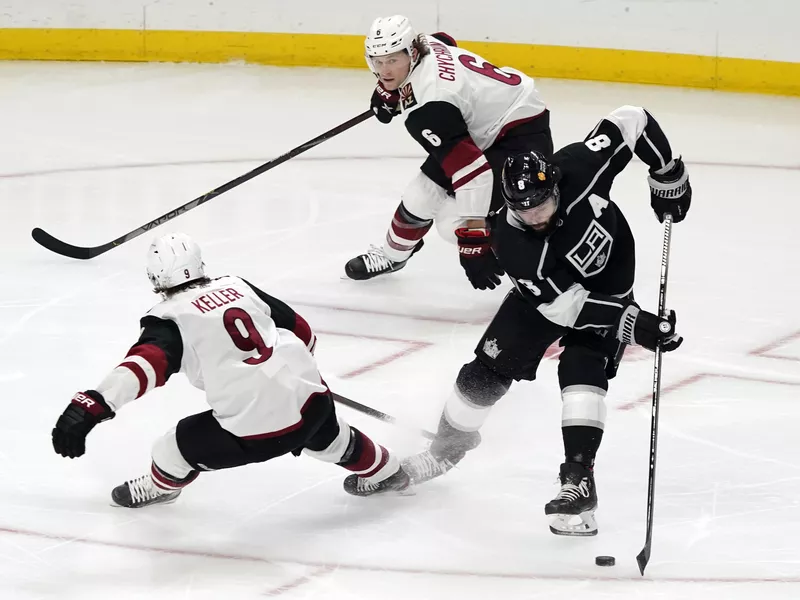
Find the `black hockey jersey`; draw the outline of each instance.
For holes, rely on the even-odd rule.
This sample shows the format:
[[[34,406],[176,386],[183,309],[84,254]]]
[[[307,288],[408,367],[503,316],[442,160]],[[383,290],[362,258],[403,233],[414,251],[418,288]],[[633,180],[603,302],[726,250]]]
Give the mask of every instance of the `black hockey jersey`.
[[[557,227],[546,237],[527,228],[509,209],[498,217],[493,236],[494,249],[500,263],[511,278],[520,294],[552,322],[570,328],[608,328],[615,323],[623,307],[620,299],[630,294],[633,288],[635,268],[635,247],[633,235],[622,212],[610,197],[611,184],[635,154],[653,169],[662,169],[673,159],[670,145],[655,119],[642,107],[623,106],[604,118],[582,142],[570,144],[554,154],[552,161],[561,171],[562,177],[558,185],[561,194],[557,217]]]

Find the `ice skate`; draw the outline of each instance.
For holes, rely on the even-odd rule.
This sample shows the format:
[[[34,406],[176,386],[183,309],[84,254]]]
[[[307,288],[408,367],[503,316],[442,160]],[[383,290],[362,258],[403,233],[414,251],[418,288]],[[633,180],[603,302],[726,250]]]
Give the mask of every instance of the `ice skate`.
[[[383,247],[371,246],[368,252],[360,255],[347,262],[345,266],[345,273],[348,278],[355,280],[367,280],[385,274],[395,272],[403,268],[411,257],[423,246],[424,241],[420,240],[413,250],[410,256],[404,261],[393,261],[386,256]]]
[[[561,488],[556,497],[545,505],[545,513],[549,518],[551,532],[557,535],[578,536],[592,536],[598,534],[598,528],[594,516],[597,505],[597,495],[592,471],[578,463],[563,463],[560,468],[560,477]]]
[[[481,437],[479,432],[464,432],[454,429],[443,418],[436,436],[428,450],[404,459],[402,465],[409,475],[414,484],[423,483],[445,474],[464,458],[466,452],[475,448],[480,444]]]
[[[126,482],[114,488],[111,495],[114,504],[121,507],[132,508],[139,508],[150,505],[155,504],[171,503],[175,501],[182,491],[178,490],[171,492],[163,491],[156,487],[153,482],[151,476],[148,474]]]
[[[345,478],[344,483],[344,490],[351,495],[363,497],[386,493],[397,493],[403,495],[409,495],[413,494],[409,477],[401,466],[395,473],[379,482],[372,483],[366,479],[354,474]]]

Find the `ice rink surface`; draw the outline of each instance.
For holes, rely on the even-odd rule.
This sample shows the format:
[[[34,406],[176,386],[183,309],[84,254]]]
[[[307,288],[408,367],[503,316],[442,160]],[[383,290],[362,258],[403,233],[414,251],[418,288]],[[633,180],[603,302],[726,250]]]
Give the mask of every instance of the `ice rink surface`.
[[[0,599],[60,598],[337,599],[547,598],[792,599],[800,598],[800,334],[798,260],[800,253],[800,99],[582,82],[539,81],[539,87],[550,107],[556,147],[583,138],[601,117],[622,104],[644,105],[655,115],[689,168],[695,197],[687,220],[674,228],[668,299],[686,341],[679,351],[665,356],[654,548],[646,578],[639,575],[634,558],[644,542],[652,357],[631,351],[610,389],[608,422],[596,469],[600,534],[593,539],[560,538],[549,533],[542,506],[553,496],[562,450],[556,360],[544,361],[535,382],[517,384],[496,407],[483,431],[484,443],[447,476],[418,488],[415,497],[351,498],[340,489],[345,471],[303,456],[200,476],[173,505],[130,511],[109,506],[111,487],[146,472],[151,442],[184,415],[207,409],[202,396],[180,375],[91,432],[86,456],[73,462],[53,454],[49,431],[74,392],[95,386],[138,336],[138,320],[156,301],[143,270],[149,234],[88,262],[70,261],[38,247],[29,237],[35,225],[79,246],[104,243],[290,149],[366,109],[373,78],[368,72],[225,66],[0,63],[0,189],[3,286],[0,290]],[[381,240],[407,180],[413,176],[423,155],[399,122],[386,127],[371,120],[154,231],[184,230],[203,246],[210,275],[239,274],[293,305],[317,330],[319,366],[334,390],[396,416],[410,427],[391,426],[342,408],[349,420],[401,454],[425,447],[413,427],[435,428],[446,395],[508,287],[486,293],[470,288],[453,248],[430,232],[425,247],[401,273],[368,282],[342,280],[344,262]],[[637,239],[637,300],[650,310],[656,309],[662,229],[650,210],[645,166],[636,160],[617,181],[612,198],[625,210]],[[616,568],[594,566],[598,554],[616,555]]]

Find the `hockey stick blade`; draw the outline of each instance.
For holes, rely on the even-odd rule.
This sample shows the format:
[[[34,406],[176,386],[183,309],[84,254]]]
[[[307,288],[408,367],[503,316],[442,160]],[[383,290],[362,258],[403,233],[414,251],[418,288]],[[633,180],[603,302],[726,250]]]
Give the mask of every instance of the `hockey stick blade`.
[[[74,259],[87,260],[105,252],[113,247],[114,243],[107,244],[95,247],[79,247],[64,242],[54,237],[42,229],[37,227],[32,230],[31,234],[33,239],[39,244],[48,250],[57,254]]]
[[[641,575],[644,576],[644,573],[650,558],[650,546],[648,543],[636,557],[637,563],[639,567]]]
[[[50,251],[69,258],[85,260],[93,258],[125,243],[195,208],[269,170],[305,152],[374,116],[372,110],[368,110],[278,157],[277,157],[201,196],[184,204],[106,244],[93,247],[81,247],[68,244],[52,236],[40,228],[32,229],[32,236],[35,241]]]
[[[395,417],[382,412],[335,393],[332,392],[332,397],[336,402],[379,420],[404,427],[407,427],[398,421]],[[431,440],[435,439],[435,434],[424,429],[419,429],[415,427],[410,427],[424,437]]]

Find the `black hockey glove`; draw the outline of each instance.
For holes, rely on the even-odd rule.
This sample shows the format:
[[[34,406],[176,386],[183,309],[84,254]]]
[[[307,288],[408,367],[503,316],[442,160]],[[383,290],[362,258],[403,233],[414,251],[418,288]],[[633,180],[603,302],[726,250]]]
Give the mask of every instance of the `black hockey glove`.
[[[370,105],[372,110],[380,122],[386,124],[390,122],[392,118],[400,113],[399,107],[400,101],[400,95],[398,91],[388,91],[384,89],[380,83],[378,83],[372,95]]]
[[[105,401],[102,394],[94,390],[75,393],[70,403],[59,418],[52,432],[53,447],[56,453],[64,457],[75,458],[82,456],[85,452],[85,440],[89,432],[99,423],[114,417],[115,413]]]
[[[663,223],[666,214],[672,214],[674,223],[682,221],[685,217],[690,207],[692,194],[692,190],[687,171],[682,160],[678,157],[674,159],[663,168],[658,170],[650,170],[648,181],[651,192],[651,205],[659,221]]]
[[[659,344],[664,352],[669,352],[675,350],[681,345],[683,338],[675,332],[676,318],[675,311],[670,311],[668,318],[662,318],[652,313],[641,310],[635,303],[630,303],[622,312],[615,326],[617,339],[626,344],[633,345],[639,345],[653,352]]]
[[[500,277],[504,272],[492,250],[490,232],[485,228],[460,228],[455,231],[458,242],[460,262],[474,288],[479,289],[493,289],[501,283]]]

